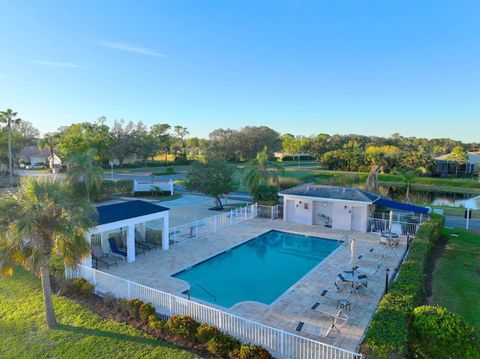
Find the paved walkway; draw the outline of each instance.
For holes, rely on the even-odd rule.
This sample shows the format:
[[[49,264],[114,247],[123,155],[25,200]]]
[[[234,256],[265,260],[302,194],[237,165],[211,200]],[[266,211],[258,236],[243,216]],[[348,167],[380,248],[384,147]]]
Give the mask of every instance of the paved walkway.
[[[112,268],[106,272],[126,279],[178,295],[187,290],[188,283],[170,276],[180,271],[269,230],[274,229],[329,238],[340,239],[346,234],[350,238],[357,238],[357,255],[363,255],[358,263],[365,272],[370,273],[375,269],[377,257],[385,253],[385,262],[375,275],[368,274],[368,288],[359,290],[358,294],[350,294],[351,308],[344,313],[349,317],[347,323],[338,331],[332,332],[327,339],[319,334],[330,326],[331,322],[328,317],[322,316],[321,312],[337,313],[337,300],[348,296],[350,290],[348,285],[338,291],[334,290],[333,283],[337,274],[350,268],[350,249],[348,245],[342,245],[270,305],[254,302],[242,302],[226,310],[238,315],[306,337],[351,350],[356,350],[384,291],[385,268],[389,267],[392,271],[397,265],[405,248],[403,240],[399,248],[391,250],[380,244],[378,235],[353,232],[344,232],[317,226],[310,226],[284,222],[280,220],[273,221],[256,218],[201,237],[173,245],[169,251],[154,250],[138,257],[134,263],[120,263],[118,267]],[[324,289],[329,290],[325,296],[320,296]],[[297,330],[300,322],[304,323],[300,331]]]

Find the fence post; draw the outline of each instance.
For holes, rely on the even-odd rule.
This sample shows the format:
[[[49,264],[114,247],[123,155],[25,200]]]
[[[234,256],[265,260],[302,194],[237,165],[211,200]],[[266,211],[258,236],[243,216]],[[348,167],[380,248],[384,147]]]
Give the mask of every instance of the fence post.
[[[96,275],[96,270],[94,270],[93,273],[93,278],[94,292],[96,289],[97,284]]]
[[[284,331],[282,330],[280,330],[280,356],[283,357],[285,356],[284,349]]]
[[[173,310],[172,295],[169,295],[169,313],[171,317],[173,314]]]
[[[245,220],[249,219],[247,217],[247,207],[244,207],[244,214]]]
[[[131,296],[131,287],[130,282],[131,281],[127,280],[127,294],[128,300],[132,299]]]

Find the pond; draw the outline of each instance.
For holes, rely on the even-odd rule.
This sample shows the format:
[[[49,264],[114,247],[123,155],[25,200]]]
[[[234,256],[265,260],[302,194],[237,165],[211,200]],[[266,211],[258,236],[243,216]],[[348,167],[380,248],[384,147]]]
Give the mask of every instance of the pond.
[[[468,207],[472,209],[480,209],[480,196],[474,194],[450,192],[425,191],[421,190],[410,190],[410,198],[413,203],[438,206]],[[399,188],[389,187],[389,196],[396,201],[405,201],[406,188]]]

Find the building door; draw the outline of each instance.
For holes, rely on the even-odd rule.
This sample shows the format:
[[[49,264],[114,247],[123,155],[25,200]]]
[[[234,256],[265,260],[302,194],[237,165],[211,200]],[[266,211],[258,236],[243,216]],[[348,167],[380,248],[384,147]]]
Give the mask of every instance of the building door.
[[[354,231],[360,231],[364,232],[365,230],[362,225],[363,221],[363,208],[359,207],[352,207],[352,211],[351,216],[352,216],[351,229]]]

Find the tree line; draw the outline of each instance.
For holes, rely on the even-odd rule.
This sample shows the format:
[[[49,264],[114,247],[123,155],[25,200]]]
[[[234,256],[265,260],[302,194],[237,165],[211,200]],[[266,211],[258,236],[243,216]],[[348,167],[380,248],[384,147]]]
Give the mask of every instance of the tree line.
[[[432,139],[400,136],[397,132],[389,137],[369,136],[352,134],[342,135],[321,134],[310,136],[296,136],[289,133],[283,135],[268,126],[248,126],[238,129],[214,129],[207,138],[192,137],[186,127],[164,123],[148,126],[141,122],[135,123],[131,121],[115,120],[113,125],[109,126],[105,117],[101,117],[92,122],[77,123],[62,127],[54,132],[44,134],[43,138],[38,139],[38,131],[30,123],[23,121],[11,124],[12,155],[17,161],[21,150],[26,145],[38,143],[40,148],[47,148],[51,154],[55,153],[63,159],[85,152],[92,148],[96,148],[95,163],[105,165],[114,160],[121,167],[127,162],[135,161],[139,165],[148,165],[152,159],[162,160],[166,163],[173,159],[178,163],[185,163],[189,160],[209,158],[226,160],[230,162],[249,162],[266,146],[269,160],[274,160],[274,154],[285,160],[296,159],[302,155],[310,156],[327,168],[334,170],[359,171],[368,171],[374,165],[387,172],[399,169],[430,173],[434,167],[433,157],[455,151],[452,159],[460,162],[465,161],[467,150],[478,150],[479,143],[465,143],[447,138],[438,138]],[[6,163],[8,158],[6,142],[7,125],[0,128],[0,163]]]

